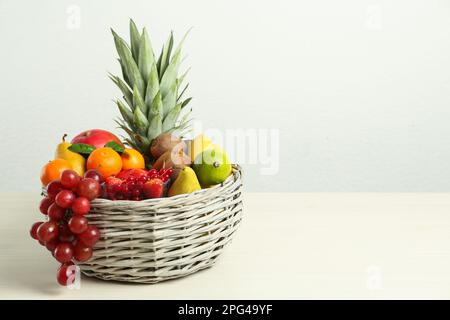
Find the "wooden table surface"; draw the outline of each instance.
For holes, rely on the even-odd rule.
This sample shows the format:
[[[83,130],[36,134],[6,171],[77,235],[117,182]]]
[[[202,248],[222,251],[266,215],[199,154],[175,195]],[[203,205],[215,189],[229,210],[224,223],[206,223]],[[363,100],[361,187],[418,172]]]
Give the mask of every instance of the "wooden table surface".
[[[243,222],[234,239],[215,266],[185,278],[152,285],[130,284],[104,281],[82,277],[80,289],[70,290],[59,286],[56,282],[57,264],[46,250],[28,236],[29,225],[43,217],[37,209],[39,198],[37,194],[0,194],[0,299],[398,299],[450,299],[450,194],[354,193],[249,193],[245,195]]]

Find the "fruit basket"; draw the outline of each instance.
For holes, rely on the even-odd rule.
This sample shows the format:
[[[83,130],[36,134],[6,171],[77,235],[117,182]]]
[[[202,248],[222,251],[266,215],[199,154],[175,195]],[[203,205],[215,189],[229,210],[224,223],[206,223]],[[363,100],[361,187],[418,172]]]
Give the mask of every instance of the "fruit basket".
[[[242,208],[242,190],[241,170],[239,166],[233,166],[233,173],[223,184],[192,193],[168,198],[151,199],[142,201],[114,201],[103,199],[95,199],[91,205],[91,211],[88,216],[90,222],[98,226],[101,232],[100,241],[96,244],[93,256],[89,261],[79,264],[84,274],[107,280],[113,280],[143,283],[152,283],[185,276],[213,265],[225,246],[231,239],[241,220]]]
[[[183,97],[189,84],[182,84],[187,72],[180,74],[182,40],[176,47],[172,32],[157,58],[154,54],[146,28],[141,33],[131,19],[130,24],[130,44],[112,31],[123,77],[110,74],[110,78],[124,95],[116,101],[121,117],[114,120],[126,135],[120,138],[108,131],[100,129],[85,130],[66,142],[66,133],[56,148],[54,158],[42,167],[40,178],[44,196],[39,205],[39,211],[45,216],[45,220],[36,222],[30,227],[30,236],[49,251],[54,259],[60,263],[56,280],[63,286],[72,286],[80,269],[85,275],[107,280],[144,283],[153,283],[185,276],[213,265],[239,226],[242,216],[242,169],[230,161],[225,150],[204,134],[191,135],[190,112],[185,107],[192,99]]]

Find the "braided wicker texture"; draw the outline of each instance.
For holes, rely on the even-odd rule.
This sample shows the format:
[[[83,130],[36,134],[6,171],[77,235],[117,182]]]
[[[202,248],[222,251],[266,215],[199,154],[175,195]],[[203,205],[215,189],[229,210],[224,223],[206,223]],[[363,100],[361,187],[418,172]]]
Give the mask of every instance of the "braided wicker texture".
[[[153,283],[185,276],[213,265],[225,246],[231,239],[241,220],[242,210],[242,191],[241,168],[233,165],[233,174],[222,184],[193,193],[166,198],[152,199],[141,201],[112,201],[104,199],[96,199],[91,204],[91,211],[88,216],[89,222],[98,226],[101,232],[101,240],[95,245],[94,255],[89,261],[79,264],[84,274],[106,280],[111,280],[144,283]]]

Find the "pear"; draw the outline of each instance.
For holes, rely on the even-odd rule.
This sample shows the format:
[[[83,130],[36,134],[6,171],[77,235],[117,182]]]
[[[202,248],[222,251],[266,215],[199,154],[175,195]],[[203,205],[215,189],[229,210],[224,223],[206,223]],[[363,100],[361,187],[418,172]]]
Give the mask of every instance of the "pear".
[[[66,133],[62,138],[62,142],[58,144],[55,153],[55,159],[64,159],[68,161],[72,166],[73,170],[77,172],[79,176],[83,176],[85,172],[85,162],[86,162],[85,158],[81,155],[77,153],[73,152],[67,149],[71,146],[71,143],[65,141]]]
[[[168,197],[183,194],[191,193],[202,189],[196,175],[192,168],[188,167],[184,167],[179,174],[177,178],[173,183],[168,192]]]

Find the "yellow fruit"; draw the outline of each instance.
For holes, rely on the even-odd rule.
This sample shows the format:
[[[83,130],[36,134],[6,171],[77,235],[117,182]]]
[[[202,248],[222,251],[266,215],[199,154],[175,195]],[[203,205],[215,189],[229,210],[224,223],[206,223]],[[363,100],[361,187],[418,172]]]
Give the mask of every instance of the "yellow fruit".
[[[67,149],[71,146],[71,143],[65,141],[65,139],[66,135],[64,135],[60,144],[58,144],[55,153],[55,159],[63,159],[68,161],[71,165],[73,170],[77,172],[80,176],[83,176],[85,172],[85,167],[86,161],[84,157],[77,153],[73,152]]]
[[[192,164],[193,163],[199,154],[204,151],[209,147],[213,144],[212,143],[211,139],[202,134],[200,134],[191,141],[189,148],[189,151]]]
[[[191,193],[196,191],[201,190],[201,187],[194,171],[189,167],[184,167],[179,174],[177,178],[173,183],[168,192],[168,196],[173,196],[183,194]]]

